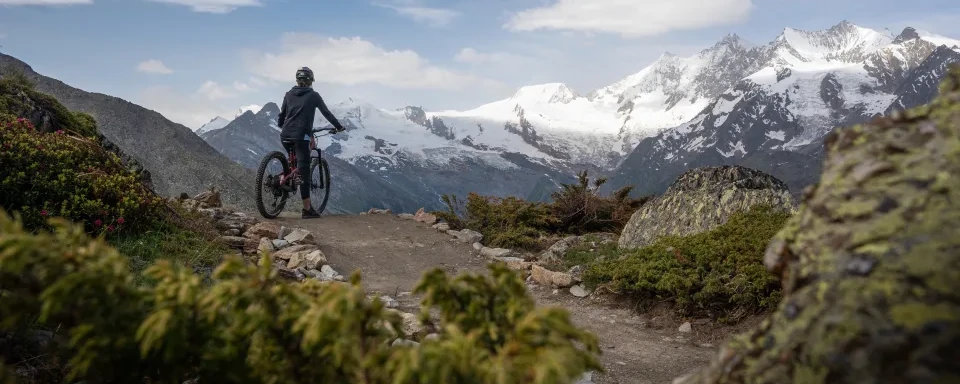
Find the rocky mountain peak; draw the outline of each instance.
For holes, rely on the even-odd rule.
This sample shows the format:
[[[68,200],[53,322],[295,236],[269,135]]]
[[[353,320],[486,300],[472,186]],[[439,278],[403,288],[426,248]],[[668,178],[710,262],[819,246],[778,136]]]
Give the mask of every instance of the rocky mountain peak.
[[[911,40],[920,39],[920,36],[916,29],[912,27],[906,27],[893,41],[894,44],[900,44]]]
[[[530,102],[537,103],[567,103],[577,98],[578,94],[570,88],[565,83],[548,83],[538,85],[526,86],[519,89],[511,99],[520,103],[526,103]]]
[[[280,109],[278,105],[273,102],[269,102],[262,107],[259,112],[255,113],[257,117],[275,118],[280,114]]]

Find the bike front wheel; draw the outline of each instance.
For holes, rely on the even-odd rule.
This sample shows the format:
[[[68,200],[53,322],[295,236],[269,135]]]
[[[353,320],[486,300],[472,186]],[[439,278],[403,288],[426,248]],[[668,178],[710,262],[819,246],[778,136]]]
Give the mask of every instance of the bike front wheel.
[[[331,180],[329,168],[326,160],[322,158],[313,158],[311,164],[311,173],[310,190],[314,205],[315,210],[319,213],[323,212],[329,200]]]
[[[256,203],[259,213],[264,217],[268,219],[276,218],[282,212],[289,194],[280,183],[282,177],[290,172],[290,167],[285,155],[280,152],[271,152],[263,158],[257,172],[256,199]]]

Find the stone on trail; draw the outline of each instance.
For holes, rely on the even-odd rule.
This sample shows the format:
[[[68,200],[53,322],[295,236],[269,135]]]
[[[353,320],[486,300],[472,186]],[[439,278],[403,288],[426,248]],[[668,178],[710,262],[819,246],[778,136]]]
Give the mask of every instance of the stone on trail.
[[[273,243],[273,241],[265,237],[260,239],[257,250],[258,253],[272,253],[275,249]]]
[[[483,247],[480,251],[481,255],[488,258],[501,258],[513,256],[514,252],[509,249],[499,248],[495,248]]]
[[[340,281],[344,280],[344,277],[336,271],[329,265],[323,265],[320,270],[321,276],[320,278],[325,281]]]
[[[582,298],[588,296],[589,292],[583,287],[584,286],[579,284],[571,287],[570,287],[569,291],[573,296]]]
[[[280,232],[280,228],[277,224],[270,222],[260,222],[250,227],[244,233],[244,237],[253,238],[262,238],[275,239],[279,237]]]
[[[685,322],[678,327],[678,332],[685,333],[691,333],[692,331],[692,324],[689,322]]]
[[[426,212],[424,208],[420,208],[414,216],[414,220],[425,224],[432,225],[436,223],[438,219],[436,215]]]
[[[530,269],[535,263],[525,261],[524,259],[516,257],[498,257],[493,259],[502,262],[506,264],[510,268],[514,270],[522,271],[526,271]]]
[[[285,226],[281,226],[278,235],[275,239],[282,239],[288,235],[293,231],[293,229]]]
[[[306,267],[304,266],[305,256],[305,252],[296,252],[291,254],[286,264],[286,268],[291,269],[296,269],[302,267]]]
[[[243,237],[233,236],[221,236],[220,239],[228,246],[232,248],[239,249],[243,248],[247,239]]]
[[[472,247],[475,249],[473,250],[481,251],[484,247],[481,243],[477,242],[476,242],[472,244]]]
[[[772,176],[760,171],[739,166],[723,166],[692,169],[679,177],[664,194],[645,204],[631,216],[618,241],[621,248],[637,248],[649,245],[659,238],[666,236],[685,236],[708,231],[727,222],[733,214],[748,210],[753,206],[766,205],[789,212],[794,210],[793,200],[786,184]]]
[[[395,299],[389,296],[385,295],[384,295],[379,297],[379,298],[386,308],[395,308],[399,307],[400,303]]]
[[[313,245],[294,245],[282,249],[274,254],[274,258],[280,258],[278,259],[288,260],[295,254],[303,253],[304,255],[311,252],[317,250],[317,247]]]
[[[551,271],[538,265],[531,265],[531,277],[540,285],[564,288],[568,287],[574,284],[574,279],[569,273]]]
[[[304,256],[303,267],[310,269],[315,269],[324,264],[327,263],[327,259],[325,255],[320,250],[316,250],[309,253]]]
[[[274,248],[278,250],[283,249],[291,245],[288,241],[281,239],[276,239],[271,241]]]
[[[389,209],[387,209],[371,208],[371,209],[367,211],[367,214],[372,214],[370,215],[377,214],[392,214],[392,211]]]
[[[398,218],[399,218],[407,220],[415,220],[415,215],[407,213],[400,213],[402,214],[398,214]]]
[[[222,202],[220,192],[216,190],[209,190],[211,191],[206,191],[199,194],[193,198],[197,203],[200,208],[218,208],[222,206]]]
[[[448,234],[455,237],[460,241],[464,243],[470,244],[482,241],[483,235],[478,232],[468,229],[464,229],[459,231],[455,231],[451,230],[447,231]]]
[[[315,243],[315,239],[313,234],[309,231],[302,229],[295,229],[289,234],[283,238],[288,241],[292,244],[311,244]]]
[[[450,227],[448,223],[443,222],[435,224],[431,227],[441,232],[446,232],[450,230]]]

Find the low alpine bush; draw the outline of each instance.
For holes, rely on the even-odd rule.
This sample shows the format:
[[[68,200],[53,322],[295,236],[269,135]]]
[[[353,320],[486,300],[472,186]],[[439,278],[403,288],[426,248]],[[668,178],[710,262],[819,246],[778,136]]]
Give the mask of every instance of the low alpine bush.
[[[728,222],[710,231],[683,237],[665,237],[646,247],[635,250],[620,250],[614,245],[601,247],[594,252],[594,261],[588,264],[583,277],[590,287],[602,285],[615,291],[631,294],[648,301],[671,301],[682,314],[704,314],[716,317],[735,316],[765,310],[774,307],[780,300],[779,279],[767,271],[763,264],[763,256],[767,245],[789,218],[789,214],[763,205],[732,216]],[[573,248],[566,257],[582,257],[586,250]]]
[[[35,377],[24,377],[25,366],[44,360],[51,368],[42,375],[50,382],[123,383],[180,383],[188,381],[215,383],[571,383],[588,370],[600,370],[596,337],[573,326],[565,310],[535,307],[519,276],[504,266],[492,266],[488,274],[450,277],[438,270],[427,274],[416,290],[424,295],[423,319],[432,309],[442,320],[433,326],[439,337],[423,339],[419,345],[393,344],[402,329],[399,316],[386,310],[379,299],[369,300],[355,275],[349,284],[312,281],[296,284],[279,281],[266,256],[257,267],[234,258],[217,267],[209,284],[199,274],[163,260],[146,269],[147,284],[137,284],[125,258],[101,239],[90,239],[83,228],[56,219],[53,232],[30,233],[0,210],[0,340],[0,378],[18,376],[22,382],[36,382]]]

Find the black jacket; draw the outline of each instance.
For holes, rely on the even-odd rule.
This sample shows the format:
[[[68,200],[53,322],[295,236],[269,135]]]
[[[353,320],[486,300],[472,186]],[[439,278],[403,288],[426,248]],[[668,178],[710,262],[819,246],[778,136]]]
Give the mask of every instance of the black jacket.
[[[342,125],[330,111],[319,94],[309,87],[294,87],[286,93],[278,119],[278,125],[281,129],[281,140],[303,140],[312,131],[316,110],[320,109],[323,116],[338,130],[343,130]]]

